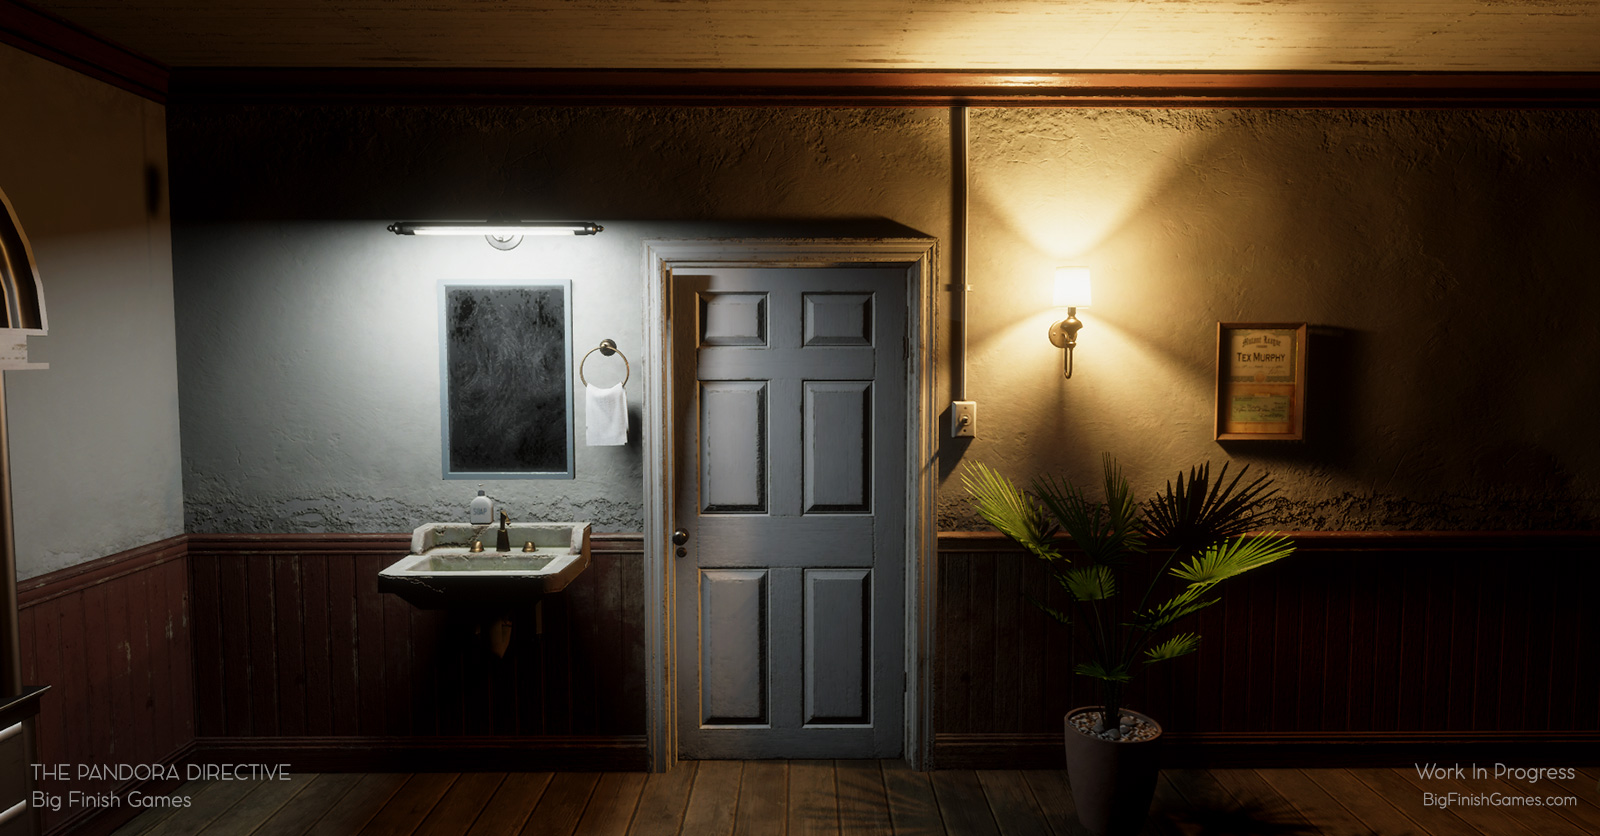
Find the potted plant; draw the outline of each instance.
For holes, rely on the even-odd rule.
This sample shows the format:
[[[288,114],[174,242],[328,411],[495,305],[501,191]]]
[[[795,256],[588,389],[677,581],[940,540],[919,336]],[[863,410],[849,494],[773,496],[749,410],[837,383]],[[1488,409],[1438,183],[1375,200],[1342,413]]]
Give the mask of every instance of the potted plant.
[[[1139,504],[1113,457],[1103,456],[1103,501],[1092,500],[1065,479],[1039,476],[1027,493],[982,463],[967,466],[962,479],[980,517],[1047,564],[1049,576],[1065,590],[1071,606],[1064,612],[1030,597],[1033,603],[1057,621],[1087,630],[1087,657],[1074,665],[1073,672],[1096,681],[1102,704],[1071,710],[1064,720],[1069,781],[1081,821],[1096,836],[1138,833],[1148,812],[1158,770],[1154,744],[1162,730],[1154,720],[1124,707],[1124,692],[1143,666],[1182,657],[1199,649],[1199,635],[1175,630],[1187,617],[1217,602],[1217,584],[1290,555],[1293,543],[1274,533],[1251,534],[1266,520],[1264,501],[1276,493],[1266,475],[1244,483],[1247,466],[1228,481],[1226,463],[1213,483],[1209,463],[1182,473],[1163,490]],[[1069,537],[1083,558],[1075,563],[1056,545],[1058,532]]]

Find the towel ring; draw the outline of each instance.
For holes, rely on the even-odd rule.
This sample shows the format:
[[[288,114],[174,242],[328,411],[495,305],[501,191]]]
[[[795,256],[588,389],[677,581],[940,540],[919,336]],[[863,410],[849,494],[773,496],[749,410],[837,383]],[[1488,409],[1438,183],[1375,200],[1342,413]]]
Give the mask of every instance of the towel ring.
[[[625,386],[631,376],[631,366],[626,357],[617,347],[614,341],[609,338],[602,340],[598,347],[589,350],[584,356],[580,362],[579,374],[581,382],[586,386],[588,385],[583,373],[583,367],[590,355],[597,351],[601,352],[603,356],[610,356],[614,354],[622,358],[625,364],[625,377],[621,385]]]

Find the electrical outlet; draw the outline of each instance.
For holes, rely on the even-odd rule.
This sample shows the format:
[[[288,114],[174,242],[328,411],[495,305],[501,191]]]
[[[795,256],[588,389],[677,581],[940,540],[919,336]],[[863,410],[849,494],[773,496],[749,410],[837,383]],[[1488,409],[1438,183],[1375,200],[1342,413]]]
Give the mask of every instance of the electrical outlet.
[[[973,401],[953,401],[950,409],[951,431],[952,437],[976,438],[976,416],[977,404]]]

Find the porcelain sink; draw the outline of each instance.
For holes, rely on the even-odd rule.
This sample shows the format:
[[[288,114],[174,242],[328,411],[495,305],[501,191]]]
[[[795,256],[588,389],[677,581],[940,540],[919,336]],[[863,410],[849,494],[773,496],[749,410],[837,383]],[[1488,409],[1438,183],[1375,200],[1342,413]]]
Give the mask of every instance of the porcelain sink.
[[[495,552],[498,524],[430,523],[414,530],[410,554],[380,571],[378,582],[380,592],[393,593],[422,609],[480,608],[484,607],[511,608],[533,604],[542,596],[562,590],[589,565],[591,525],[585,522],[509,523],[510,552]],[[471,551],[474,540],[482,542],[483,552]],[[523,550],[531,542],[533,551]]]

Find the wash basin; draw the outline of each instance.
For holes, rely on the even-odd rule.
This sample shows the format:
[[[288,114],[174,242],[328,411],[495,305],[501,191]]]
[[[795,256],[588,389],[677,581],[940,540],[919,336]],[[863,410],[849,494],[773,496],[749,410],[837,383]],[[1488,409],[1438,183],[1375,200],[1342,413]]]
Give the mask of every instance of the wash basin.
[[[498,524],[433,523],[420,526],[413,533],[411,554],[381,570],[378,581],[379,591],[395,594],[421,609],[483,608],[513,608],[534,604],[542,596],[560,591],[589,565],[591,525],[585,522],[515,522],[508,525],[511,552],[495,552]],[[482,542],[483,551],[473,552],[473,541]],[[526,543],[532,543],[533,551],[525,551]]]

